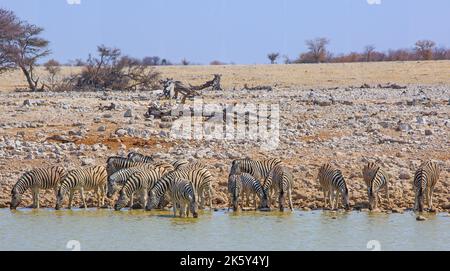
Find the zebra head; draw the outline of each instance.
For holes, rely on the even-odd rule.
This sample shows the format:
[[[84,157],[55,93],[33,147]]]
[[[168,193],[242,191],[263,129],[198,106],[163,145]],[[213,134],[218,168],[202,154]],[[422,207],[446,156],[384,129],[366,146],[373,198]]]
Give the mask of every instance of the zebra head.
[[[108,176],[107,185],[107,197],[110,198],[115,194],[119,187],[118,186],[114,179],[110,178],[113,176],[111,175],[112,176]]]
[[[346,185],[341,189],[341,193],[342,201],[346,210],[349,210],[350,209],[349,200],[349,192],[347,187]]]
[[[70,177],[72,175],[73,171],[72,171],[68,173],[61,182],[60,186],[57,193],[56,200],[56,204],[55,209],[57,210],[61,209],[63,202],[65,196],[69,190],[69,186],[70,182],[68,179],[68,177]]]
[[[241,160],[239,159],[235,160],[233,160],[232,163],[230,171],[230,175],[237,175],[241,173]]]
[[[114,206],[114,208],[117,212],[118,211],[125,207],[128,202],[129,202],[129,198],[126,192],[122,189],[120,192],[119,198],[117,200]]]
[[[194,218],[198,218],[198,196],[197,192],[193,186],[192,187],[192,182],[191,184],[192,190],[193,192],[190,198],[189,206],[190,210],[190,211],[193,215]]]
[[[15,210],[17,208],[21,201],[22,197],[22,193],[20,193],[16,187],[14,187],[11,192],[11,196],[10,209]]]
[[[368,190],[369,207],[370,210],[374,210],[373,209],[375,205],[375,193],[374,195],[372,187],[369,187]]]
[[[240,179],[240,175],[233,174],[229,176],[229,181],[228,179],[229,185],[229,191],[231,195],[233,210],[233,211],[237,211],[239,208],[239,196],[241,192],[242,189]]]
[[[263,208],[270,209],[269,190],[268,186],[267,188],[263,188],[262,191],[263,193],[260,204],[260,208]]]
[[[147,211],[149,211],[155,208],[157,208],[156,207],[160,201],[156,195],[155,190],[153,189],[151,189],[148,193],[147,203],[145,209]]]

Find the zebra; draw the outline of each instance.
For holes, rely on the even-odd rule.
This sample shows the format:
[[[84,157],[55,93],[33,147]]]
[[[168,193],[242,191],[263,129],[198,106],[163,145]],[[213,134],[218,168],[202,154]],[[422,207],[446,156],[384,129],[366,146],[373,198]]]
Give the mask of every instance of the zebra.
[[[341,171],[333,168],[330,164],[324,164],[319,168],[318,175],[318,179],[324,194],[325,208],[327,205],[327,196],[331,207],[333,209],[338,207],[338,199],[340,193],[341,195],[342,201],[346,209],[349,209],[349,202],[348,189],[345,181]]]
[[[13,187],[11,191],[11,198],[10,209],[16,209],[21,202],[22,196],[27,189],[30,189],[32,193],[33,203],[31,206],[33,208],[40,208],[39,199],[39,190],[42,189],[44,190],[53,189],[55,193],[55,196],[57,196],[58,187],[61,181],[67,173],[63,167],[57,166],[51,166],[53,167],[41,168],[37,168],[30,171],[24,173],[19,179]]]
[[[369,201],[369,210],[377,209],[378,201],[380,201],[378,192],[382,189],[385,189],[386,197],[389,203],[389,192],[388,187],[389,179],[387,174],[380,166],[373,162],[369,162],[368,164],[364,166],[362,171],[363,175],[363,179],[367,186],[368,197]]]
[[[140,196],[140,201],[142,206],[145,206],[147,198],[148,190],[152,188],[159,179],[171,170],[163,167],[157,167],[153,169],[142,169],[137,171],[129,176],[126,181],[119,193],[119,197],[114,207],[117,211],[125,207],[126,204],[132,199],[132,195],[136,193]],[[132,202],[129,206],[133,206]]]
[[[238,174],[242,172],[251,174],[252,175],[259,180],[264,180],[268,177],[269,173],[273,167],[283,162],[277,158],[272,158],[270,159],[259,160],[245,159],[237,159],[233,161],[231,166],[230,175]]]
[[[228,193],[230,194],[228,211],[233,205],[233,211],[237,211],[239,208],[239,195],[241,194],[242,188],[242,182],[240,177],[239,179],[239,175],[229,175],[228,182]]]
[[[129,152],[127,156],[128,159],[133,161],[136,162],[141,162],[150,163],[154,161],[153,157],[152,156],[148,156],[135,152]]]
[[[229,183],[233,184],[234,182],[235,189],[239,190],[237,193],[233,191],[233,187],[231,187],[232,196],[233,200],[233,209],[235,210],[239,209],[237,205],[239,200],[239,195],[242,194],[242,200],[246,199],[246,205],[250,207],[250,197],[253,196],[254,209],[257,209],[257,196],[261,203],[264,196],[264,190],[259,180],[258,180],[248,173],[242,173],[237,175],[229,175]],[[237,195],[237,199],[235,198]],[[241,205],[244,206],[244,204]]]
[[[107,197],[112,198],[116,191],[118,191],[120,187],[124,185],[128,177],[134,173],[143,170],[148,170],[160,167],[164,168],[170,171],[174,170],[173,165],[163,162],[160,162],[152,164],[148,163],[138,166],[128,168],[124,168],[119,170],[108,177],[107,188]]]
[[[80,193],[84,208],[87,208],[84,192],[88,190],[94,190],[96,193],[98,202],[97,206],[100,207],[104,205],[105,189],[106,191],[107,173],[105,166],[92,166],[90,167],[82,168],[69,171],[68,173],[62,181],[57,195],[57,201],[55,209],[58,210],[62,207],[62,204],[65,196],[69,191],[69,201],[68,208],[70,209],[72,205],[73,196],[75,191],[78,190]]]
[[[173,182],[170,194],[170,198],[172,199],[173,203],[173,209],[174,217],[176,217],[177,205],[180,209],[179,214],[180,217],[189,217],[189,212],[190,210],[194,218],[198,218],[198,205],[197,201],[198,197],[196,191],[194,183],[187,180],[176,177]]]
[[[292,195],[291,196],[294,183],[294,177],[291,169],[281,164],[277,164],[279,165],[274,166],[270,172],[263,185],[263,195],[261,205],[263,207],[270,207],[270,190],[272,190],[275,194],[278,193],[279,210],[284,212],[284,205],[286,198],[286,193],[288,197],[289,207],[291,211],[293,210]]]
[[[428,161],[421,164],[414,174],[413,186],[415,194],[415,204],[414,209],[422,213],[424,204],[423,203],[424,193],[430,211],[434,210],[433,209],[433,191],[435,186],[438,181],[440,172],[441,170],[439,165],[435,162],[431,161]]]
[[[203,195],[203,191],[209,188],[212,180],[212,176],[208,169],[202,168],[204,169],[184,170],[182,169],[173,171],[169,173],[164,176],[157,182],[153,188],[149,190],[147,199],[146,210],[150,210],[155,208],[155,207],[166,193],[171,191],[173,183],[175,178],[181,178],[186,179],[193,183],[193,185],[198,194],[199,195]],[[210,208],[212,208],[211,195],[209,195],[210,202]]]

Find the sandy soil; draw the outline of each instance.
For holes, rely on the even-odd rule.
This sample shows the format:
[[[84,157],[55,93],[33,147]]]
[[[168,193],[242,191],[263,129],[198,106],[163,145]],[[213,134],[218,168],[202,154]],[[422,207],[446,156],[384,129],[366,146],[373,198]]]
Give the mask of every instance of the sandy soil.
[[[173,139],[164,120],[144,118],[148,105],[153,102],[163,102],[153,93],[105,93],[101,92],[69,93],[43,93],[13,92],[12,90],[24,84],[18,72],[0,75],[0,111],[2,115],[0,122],[0,207],[8,207],[11,187],[23,172],[34,167],[59,164],[71,169],[86,164],[104,164],[108,156],[136,150],[164,159],[197,159],[207,163],[214,176],[215,206],[222,207],[227,205],[226,184],[231,160],[241,157],[263,158],[268,157],[279,157],[294,170],[295,186],[293,197],[295,207],[307,210],[322,207],[322,197],[316,177],[318,167],[325,162],[332,162],[343,171],[350,189],[351,205],[358,210],[367,208],[366,190],[361,173],[362,166],[368,161],[379,161],[391,177],[391,202],[381,204],[384,209],[397,212],[413,207],[414,197],[411,185],[414,171],[421,162],[427,159],[438,160],[443,169],[440,180],[435,190],[435,204],[438,210],[450,210],[450,100],[450,61],[426,62],[298,65],[158,67],[164,77],[171,77],[192,84],[198,84],[210,79],[214,73],[222,73],[223,92],[204,91],[204,101],[219,103],[245,102],[257,104],[278,103],[280,107],[280,144],[275,151],[263,151],[258,143],[251,140],[229,141],[214,141]],[[275,87],[273,92],[240,90],[246,82],[249,86],[270,85]],[[381,88],[376,85],[390,83],[408,86],[406,89]],[[107,105],[112,102],[118,106],[115,111],[100,111],[98,105]],[[53,196],[49,191],[43,200],[44,206],[54,206]],[[133,117],[123,117],[129,107],[133,112]],[[65,68],[64,73],[74,72],[77,68]],[[28,194],[23,205],[31,203]],[[363,84],[369,84],[371,88],[359,88]]]

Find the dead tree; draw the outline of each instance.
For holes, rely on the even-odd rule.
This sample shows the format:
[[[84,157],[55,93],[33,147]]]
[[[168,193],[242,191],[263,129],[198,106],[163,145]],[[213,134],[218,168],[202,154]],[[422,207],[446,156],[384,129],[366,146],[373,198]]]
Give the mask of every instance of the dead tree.
[[[212,89],[213,90],[218,91],[222,90],[220,83],[221,79],[221,75],[219,74],[214,74],[214,78],[212,80],[208,81],[203,84],[199,86],[194,86],[190,85],[190,87],[192,90],[196,90],[196,91],[205,89],[211,87]]]
[[[196,96],[200,96],[200,94],[195,90],[182,84],[180,81],[176,81],[171,78],[167,78],[166,80],[162,82],[163,86],[163,95],[167,98],[169,98],[171,102],[173,98],[174,100],[178,99],[179,94],[180,95],[182,96],[181,102],[184,104],[187,98],[192,98]]]

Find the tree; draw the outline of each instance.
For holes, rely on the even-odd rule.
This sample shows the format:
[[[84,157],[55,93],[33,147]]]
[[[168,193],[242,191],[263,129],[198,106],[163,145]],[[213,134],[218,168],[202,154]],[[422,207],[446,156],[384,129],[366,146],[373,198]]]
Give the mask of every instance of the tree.
[[[98,56],[94,57],[90,55],[81,74],[75,76],[67,79],[68,83],[73,82],[75,83],[65,85],[74,90],[150,90],[155,88],[158,83],[159,73],[148,67],[142,64],[140,60],[126,56],[121,56],[121,51],[117,48],[107,47],[103,45],[97,47]]]
[[[181,61],[181,64],[185,66],[190,65],[190,62],[185,58],[184,57]]]
[[[273,53],[269,53],[267,56],[271,63],[271,64],[275,64],[276,63],[276,59],[279,57],[279,53],[271,52]]]
[[[57,77],[61,70],[60,63],[57,61],[53,59],[50,60],[44,64],[45,69],[49,75],[48,74],[47,83],[47,88],[51,91],[55,91],[57,87]]]
[[[436,45],[434,41],[428,40],[420,40],[415,43],[415,49],[419,56],[424,60],[431,60],[433,57],[433,49],[435,46]]]
[[[35,77],[34,70],[38,60],[50,54],[50,51],[47,49],[49,42],[41,37],[40,36],[44,29],[35,25],[20,20],[10,11],[0,9],[0,38],[0,64],[2,70],[14,68],[19,68],[23,73],[26,78],[29,87],[31,91],[43,90],[43,85],[40,89],[38,86],[40,79]]]
[[[149,57],[144,57],[142,61],[142,64],[148,66],[157,66],[162,64],[160,58],[161,57],[156,56],[153,56]]]
[[[312,40],[308,40],[306,41],[306,45],[309,51],[307,54],[310,57],[317,63],[325,62],[328,56],[328,53],[326,47],[329,43],[330,41],[326,38],[321,37],[323,38],[316,38]]]
[[[368,62],[372,61],[373,57],[372,57],[375,50],[375,46],[373,45],[368,45],[364,47],[365,62],[366,61]]]
[[[8,57],[6,49],[10,41],[14,39],[14,37],[19,35],[21,29],[20,22],[13,12],[4,9],[0,9],[0,73],[14,68],[15,66],[11,59]]]
[[[210,65],[225,65],[227,64],[223,62],[218,60],[214,60],[210,62]]]

